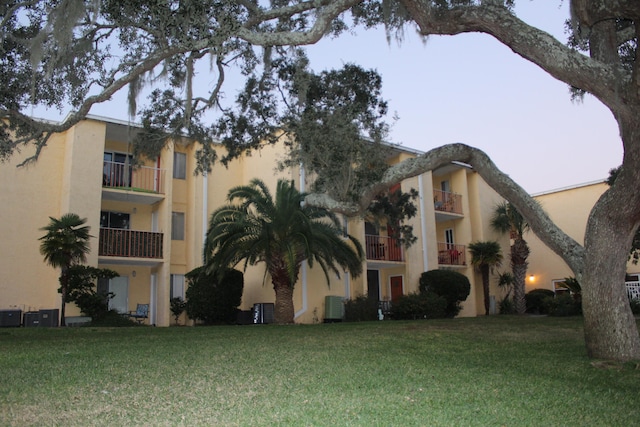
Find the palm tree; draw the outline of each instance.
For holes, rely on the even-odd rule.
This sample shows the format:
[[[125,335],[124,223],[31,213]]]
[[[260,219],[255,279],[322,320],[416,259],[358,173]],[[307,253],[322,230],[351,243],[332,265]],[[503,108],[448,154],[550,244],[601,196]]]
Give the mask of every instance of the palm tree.
[[[522,215],[518,212],[514,206],[507,202],[504,202],[496,206],[491,222],[491,226],[497,231],[504,233],[509,232],[510,236],[513,241],[510,250],[510,261],[514,279],[514,305],[518,314],[525,314],[526,310],[525,289],[525,282],[528,265],[527,259],[530,253],[529,247],[523,236],[529,229],[529,225]]]
[[[494,241],[482,241],[469,244],[469,250],[471,254],[471,263],[480,271],[483,285],[484,298],[485,314],[489,316],[490,306],[490,301],[489,276],[492,269],[500,265],[503,258],[500,245]]]
[[[40,252],[44,257],[45,262],[55,268],[61,268],[60,282],[61,304],[61,315],[60,326],[66,326],[65,319],[65,310],[69,280],[69,270],[72,266],[84,263],[86,260],[86,255],[90,252],[89,241],[90,237],[89,233],[90,227],[84,225],[87,219],[82,219],[76,214],[72,213],[68,213],[57,219],[50,216],[50,224],[40,229],[47,232],[41,239]]]
[[[235,266],[244,259],[244,268],[264,262],[275,292],[275,322],[281,324],[294,323],[293,291],[303,261],[307,260],[311,268],[316,261],[322,269],[329,284],[329,271],[339,275],[340,269],[347,270],[355,277],[362,273],[363,250],[361,244],[350,235],[343,239],[342,229],[335,215],[326,209],[304,204],[305,194],[295,189],[292,182],[279,179],[274,200],[263,181],[254,178],[249,185],[232,188],[228,195],[229,205],[221,207],[212,213],[205,242],[204,257],[209,271],[221,271],[225,268]]]

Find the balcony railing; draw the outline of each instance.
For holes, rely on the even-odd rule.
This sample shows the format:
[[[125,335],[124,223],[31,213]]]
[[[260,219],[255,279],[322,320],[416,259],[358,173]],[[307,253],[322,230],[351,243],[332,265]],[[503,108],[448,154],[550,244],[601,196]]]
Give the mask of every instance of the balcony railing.
[[[462,207],[462,196],[458,194],[443,191],[439,190],[434,190],[434,208],[436,211],[459,214],[463,214]]]
[[[165,170],[153,167],[142,166],[134,167],[120,163],[108,161],[103,161],[103,187],[122,189],[132,189],[163,194],[164,190]]]
[[[640,282],[636,281],[632,281],[634,282],[626,282],[627,293],[630,300],[633,299],[640,299]]]
[[[438,242],[438,263],[442,265],[466,266],[466,248],[464,245],[460,245],[452,244],[448,243]]]
[[[393,238],[384,236],[370,235],[365,235],[366,255],[368,260],[377,260],[403,262],[404,260],[404,254],[402,245],[397,238]]]
[[[99,239],[99,256],[127,257],[163,259],[163,233],[139,231],[125,229],[101,228]]]

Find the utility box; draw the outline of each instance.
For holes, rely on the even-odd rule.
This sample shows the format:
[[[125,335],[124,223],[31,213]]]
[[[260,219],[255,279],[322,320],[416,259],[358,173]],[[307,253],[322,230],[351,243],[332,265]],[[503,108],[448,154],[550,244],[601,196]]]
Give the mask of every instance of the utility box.
[[[343,298],[340,296],[325,296],[325,309],[324,322],[338,322],[343,320],[344,314],[344,307]]]
[[[22,319],[22,309],[6,309],[4,310],[0,310],[0,327],[20,327]]]
[[[40,320],[40,316],[39,312],[25,312],[23,316],[23,325],[26,327],[35,327],[39,326]]]
[[[275,313],[274,304],[272,303],[256,303],[253,307],[253,324],[268,324],[274,322]]]
[[[59,309],[45,309],[39,311],[39,325],[37,326],[44,327],[58,327],[59,323]]]

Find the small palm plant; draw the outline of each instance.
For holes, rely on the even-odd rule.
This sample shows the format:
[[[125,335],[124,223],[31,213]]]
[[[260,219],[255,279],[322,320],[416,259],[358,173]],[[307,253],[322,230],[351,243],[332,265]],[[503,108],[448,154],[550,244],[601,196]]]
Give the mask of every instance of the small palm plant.
[[[483,287],[485,314],[490,315],[490,273],[492,269],[500,265],[503,258],[500,245],[494,241],[480,241],[469,244],[469,250],[471,254],[471,262],[481,273]]]
[[[229,205],[223,206],[212,213],[206,238],[204,256],[208,271],[225,271],[244,260],[245,267],[264,262],[267,272],[271,279],[275,293],[275,322],[280,324],[293,323],[294,317],[293,292],[303,261],[307,261],[312,268],[316,263],[321,267],[329,284],[329,271],[339,276],[340,271],[349,271],[355,278],[362,273],[363,250],[360,242],[349,235],[343,238],[342,228],[335,214],[326,209],[303,203],[306,195],[295,188],[292,181],[278,180],[274,199],[263,181],[254,178],[249,185],[232,188],[228,194]]]
[[[492,227],[499,232],[506,233],[508,232],[513,240],[510,250],[510,260],[514,281],[514,294],[513,299],[517,314],[525,314],[526,310],[525,289],[525,282],[528,265],[528,258],[530,251],[528,245],[523,236],[530,228],[528,223],[515,207],[511,203],[505,202],[496,206],[491,222]]]
[[[40,252],[44,257],[45,262],[55,268],[60,268],[61,272],[59,280],[60,284],[61,302],[61,315],[60,326],[66,326],[65,319],[65,309],[67,298],[68,287],[70,278],[69,273],[72,266],[81,264],[86,261],[86,255],[90,252],[89,240],[92,236],[89,233],[90,227],[84,225],[86,220],[73,213],[68,213],[57,219],[50,216],[50,223],[41,229],[47,233],[39,239],[41,241]]]

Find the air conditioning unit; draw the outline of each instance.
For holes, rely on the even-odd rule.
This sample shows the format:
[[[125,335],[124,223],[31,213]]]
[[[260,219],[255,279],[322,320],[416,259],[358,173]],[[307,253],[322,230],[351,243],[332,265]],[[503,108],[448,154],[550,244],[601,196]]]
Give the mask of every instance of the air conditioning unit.
[[[26,327],[35,327],[39,326],[40,320],[40,316],[39,312],[25,312],[23,316],[23,325]]]
[[[266,324],[274,322],[275,313],[274,304],[272,303],[256,303],[253,307],[253,324]]]
[[[344,307],[343,298],[340,296],[325,296],[325,312],[324,321],[325,323],[342,321],[344,314]]]
[[[19,309],[7,309],[5,310],[0,310],[0,327],[20,327],[22,318],[22,311]]]
[[[58,327],[59,323],[59,309],[45,309],[39,311],[39,327]]]

